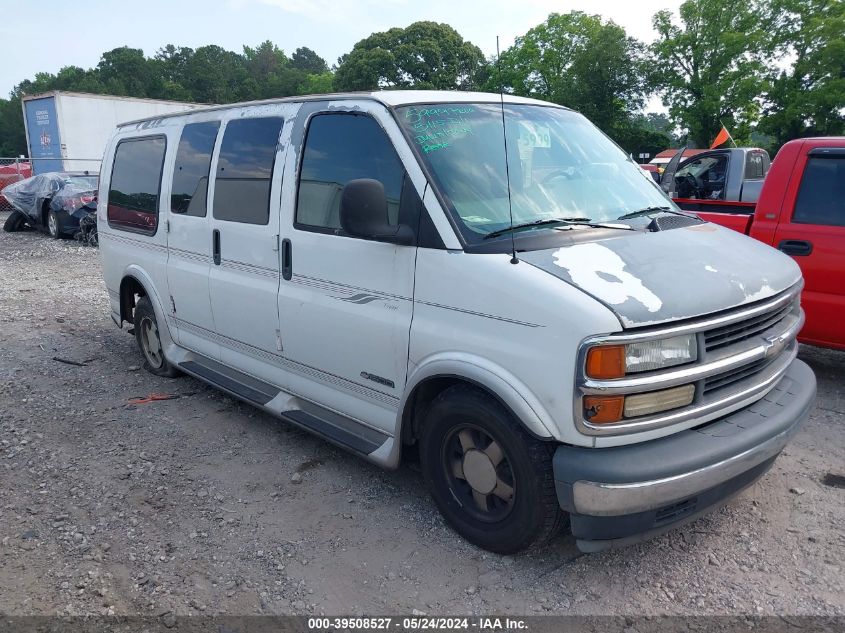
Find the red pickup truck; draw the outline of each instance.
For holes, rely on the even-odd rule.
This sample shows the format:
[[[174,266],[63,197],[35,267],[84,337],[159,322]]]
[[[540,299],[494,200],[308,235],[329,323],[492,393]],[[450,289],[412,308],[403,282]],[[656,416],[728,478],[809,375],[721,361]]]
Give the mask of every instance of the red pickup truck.
[[[794,139],[781,148],[766,175],[756,204],[746,203],[741,207],[730,207],[719,201],[697,200],[696,213],[703,219],[734,229],[771,245],[792,256],[801,267],[805,282],[801,303],[806,313],[806,323],[799,337],[801,341],[809,344],[845,350],[845,137]]]

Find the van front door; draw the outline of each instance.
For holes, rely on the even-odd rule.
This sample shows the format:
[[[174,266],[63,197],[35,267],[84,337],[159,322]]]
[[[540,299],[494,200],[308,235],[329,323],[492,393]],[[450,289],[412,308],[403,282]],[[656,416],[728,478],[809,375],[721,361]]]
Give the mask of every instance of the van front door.
[[[282,263],[284,273],[279,299],[284,356],[288,360],[291,391],[327,408],[342,411],[361,422],[392,434],[396,412],[406,379],[410,325],[413,311],[413,291],[416,248],[351,237],[341,229],[339,210],[342,189],[350,180],[368,178],[382,182],[388,201],[388,219],[391,224],[407,224],[417,230],[420,204],[413,184],[407,176],[386,129],[398,138],[400,133],[384,108],[371,103],[337,102],[329,113],[312,103],[306,131],[298,131],[304,145],[299,166],[294,156],[288,156],[289,174],[299,167],[297,187],[287,187],[283,200]]]
[[[219,359],[220,349],[214,338],[214,322],[211,309],[209,289],[209,276],[211,261],[210,225],[207,210],[207,200],[210,165],[219,127],[219,121],[186,124],[182,130],[171,179],[167,271],[170,305],[166,306],[175,321],[177,338],[180,345],[214,359]]]
[[[277,242],[279,217],[278,208],[284,160],[279,141],[283,120],[277,112],[258,109],[252,117],[240,116],[243,112],[233,111],[232,118],[225,122],[217,160],[214,165],[210,206],[212,210],[211,229],[207,236],[212,254],[210,285],[211,308],[222,362],[279,386],[283,384],[276,360],[276,354],[280,349],[278,329],[278,308],[279,262]]]

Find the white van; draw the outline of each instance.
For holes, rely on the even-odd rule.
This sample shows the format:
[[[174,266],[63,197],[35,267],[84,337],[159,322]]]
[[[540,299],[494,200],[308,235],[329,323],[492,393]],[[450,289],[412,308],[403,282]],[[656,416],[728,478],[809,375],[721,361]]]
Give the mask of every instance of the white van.
[[[653,181],[585,118],[568,109],[529,99],[478,93],[397,91],[295,98],[217,107],[123,124],[106,148],[97,213],[103,266],[115,324],[131,323],[147,369],[157,375],[189,374],[385,467],[395,468],[406,451],[418,449],[431,494],[448,523],[471,542],[496,552],[515,552],[549,539],[567,518],[579,545],[585,552],[625,544],[686,522],[718,505],[765,473],[808,413],[815,395],[815,376],[797,357],[796,335],[802,324],[800,270],[790,258],[757,241],[679,211]]]

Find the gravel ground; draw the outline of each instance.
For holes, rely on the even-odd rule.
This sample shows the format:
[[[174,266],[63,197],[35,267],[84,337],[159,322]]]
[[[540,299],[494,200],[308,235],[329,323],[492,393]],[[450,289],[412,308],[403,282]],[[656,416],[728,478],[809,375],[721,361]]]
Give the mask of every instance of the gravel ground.
[[[383,471],[187,377],[162,380],[143,371],[133,338],[112,324],[97,250],[31,233],[0,234],[0,614],[117,614],[171,617],[190,614],[336,614],[424,612],[430,614],[770,614],[845,615],[845,488],[845,354],[804,347],[801,354],[819,376],[819,402],[809,421],[763,479],[720,510],[688,526],[636,547],[582,556],[565,533],[543,550],[512,558],[493,555],[469,545],[446,527],[425,491],[418,467],[410,462],[395,472]],[[126,400],[154,392],[176,394],[178,399],[129,406]]]

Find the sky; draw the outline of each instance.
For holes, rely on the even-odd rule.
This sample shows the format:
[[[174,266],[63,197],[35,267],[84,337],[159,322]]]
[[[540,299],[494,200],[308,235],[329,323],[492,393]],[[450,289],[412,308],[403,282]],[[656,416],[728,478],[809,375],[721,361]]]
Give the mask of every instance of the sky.
[[[648,42],[654,38],[651,16],[661,8],[676,11],[682,0],[264,0],[78,0],[72,4],[64,0],[43,0],[16,3],[14,11],[6,11],[0,24],[0,38],[9,52],[0,66],[0,95],[7,95],[17,83],[40,72],[54,73],[64,66],[73,65],[88,68],[96,66],[101,53],[123,45],[142,49],[148,57],[168,43],[195,48],[212,43],[240,53],[244,44],[254,46],[268,39],[290,54],[300,46],[308,46],[326,59],[330,66],[360,40],[375,32],[425,19],[449,24],[488,55],[495,53],[497,35],[504,50],[514,39],[545,19],[552,12],[583,11],[610,19],[626,29],[629,35]]]

